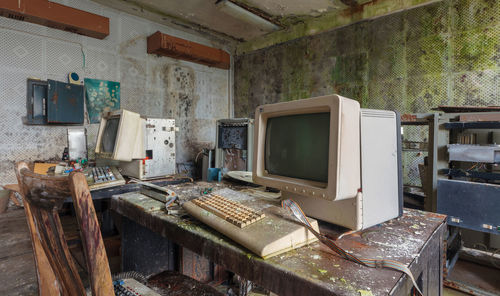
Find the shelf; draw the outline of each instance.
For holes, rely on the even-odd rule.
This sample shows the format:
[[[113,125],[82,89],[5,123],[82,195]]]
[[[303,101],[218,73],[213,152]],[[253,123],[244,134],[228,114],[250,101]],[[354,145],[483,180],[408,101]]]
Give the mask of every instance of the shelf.
[[[401,121],[401,125],[404,126],[412,125],[413,126],[418,125],[422,126],[427,125],[429,125],[429,121],[425,120],[426,121]]]
[[[447,129],[500,129],[500,121],[483,121],[481,122],[452,122],[444,123],[444,127]]]
[[[405,152],[428,152],[428,149],[424,149],[410,148],[402,148],[402,151]]]
[[[475,171],[466,171],[458,169],[444,169],[440,171],[441,173],[452,177],[464,177],[481,179],[488,180],[500,180],[500,173],[481,172]]]

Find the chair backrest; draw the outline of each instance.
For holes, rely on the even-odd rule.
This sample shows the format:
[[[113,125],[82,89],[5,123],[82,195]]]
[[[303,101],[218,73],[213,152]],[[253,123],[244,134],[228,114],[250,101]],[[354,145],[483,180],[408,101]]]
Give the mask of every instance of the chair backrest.
[[[69,177],[69,184],[77,219],[78,221],[87,268],[89,275],[92,292],[93,295],[114,295],[114,292],[109,264],[104,244],[89,188],[84,174],[79,172],[72,172]]]
[[[114,295],[110,271],[100,230],[85,176],[81,173],[72,173],[69,177],[63,176],[54,177],[36,174],[29,169],[26,163],[22,162],[16,165],[16,172],[20,189],[23,196],[35,254],[37,271],[39,276],[40,295],[44,291],[50,295],[58,294],[67,295],[85,295],[85,289],[64,237],[63,231],[58,212],[67,197],[71,195],[73,200],[82,240],[86,263],[93,295]],[[38,259],[44,260],[44,256],[50,267],[52,274]],[[51,276],[55,281],[50,282]]]
[[[17,192],[23,197],[23,205],[25,212],[33,249],[39,289],[38,290],[40,296],[48,296],[61,294],[61,289],[54,272],[50,264],[43,248],[37,227],[36,228],[37,223],[34,218],[30,204],[26,200],[22,191],[20,188],[21,180],[20,170],[24,168],[28,168],[27,164],[23,162],[16,164],[16,174],[18,181]]]

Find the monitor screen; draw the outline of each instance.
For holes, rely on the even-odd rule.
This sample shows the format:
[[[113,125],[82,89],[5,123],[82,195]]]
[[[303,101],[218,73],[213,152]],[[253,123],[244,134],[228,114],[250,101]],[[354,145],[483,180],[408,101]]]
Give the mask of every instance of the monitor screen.
[[[102,135],[101,146],[101,151],[105,153],[113,153],[115,146],[117,133],[120,121],[120,120],[119,116],[118,118],[111,118],[106,121],[106,124]]]
[[[268,118],[267,123],[265,142],[265,168],[269,174],[320,182],[328,184],[329,145],[330,123],[330,112],[318,113],[292,115]]]

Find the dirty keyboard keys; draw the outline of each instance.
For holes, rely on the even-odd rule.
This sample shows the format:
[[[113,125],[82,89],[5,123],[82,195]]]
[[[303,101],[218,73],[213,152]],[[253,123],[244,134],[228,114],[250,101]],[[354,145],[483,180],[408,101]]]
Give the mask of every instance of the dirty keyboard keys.
[[[215,194],[208,194],[210,195],[203,196],[196,199],[192,200],[194,204],[214,214],[238,227],[242,228],[258,221],[264,218],[265,214],[255,210],[240,203],[229,199],[223,196]]]

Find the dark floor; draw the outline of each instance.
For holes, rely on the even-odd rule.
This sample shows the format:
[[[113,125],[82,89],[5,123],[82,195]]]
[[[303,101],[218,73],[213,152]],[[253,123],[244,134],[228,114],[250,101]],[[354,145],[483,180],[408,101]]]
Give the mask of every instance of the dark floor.
[[[36,274],[32,249],[27,223],[23,209],[9,209],[6,213],[0,214],[0,295],[36,295],[38,286],[36,278]]]
[[[480,290],[488,292],[492,295],[500,295],[500,270],[466,261],[459,260],[451,271],[448,279],[455,282],[469,286],[474,286]]]
[[[37,284],[35,267],[25,214],[23,209],[15,209],[11,208],[5,213],[0,215],[0,295],[37,295]],[[475,283],[479,286],[487,290],[500,292],[500,271],[472,263],[459,261],[451,274],[454,279],[462,282]],[[444,288],[444,295],[466,295],[450,289]],[[110,261],[116,261],[120,257],[111,255]],[[112,269],[118,264],[111,263]]]
[[[33,253],[27,224],[24,209],[16,208],[10,208],[6,213],[0,214],[0,295],[37,295],[38,289]],[[76,222],[76,218],[68,216],[62,216],[61,220],[70,251],[74,258],[81,275],[84,281],[86,280],[86,274],[81,267],[85,264],[81,248],[73,241],[79,237]],[[120,242],[119,237],[108,237],[104,241],[110,263],[111,273],[118,273],[120,270],[120,253],[119,255]]]

